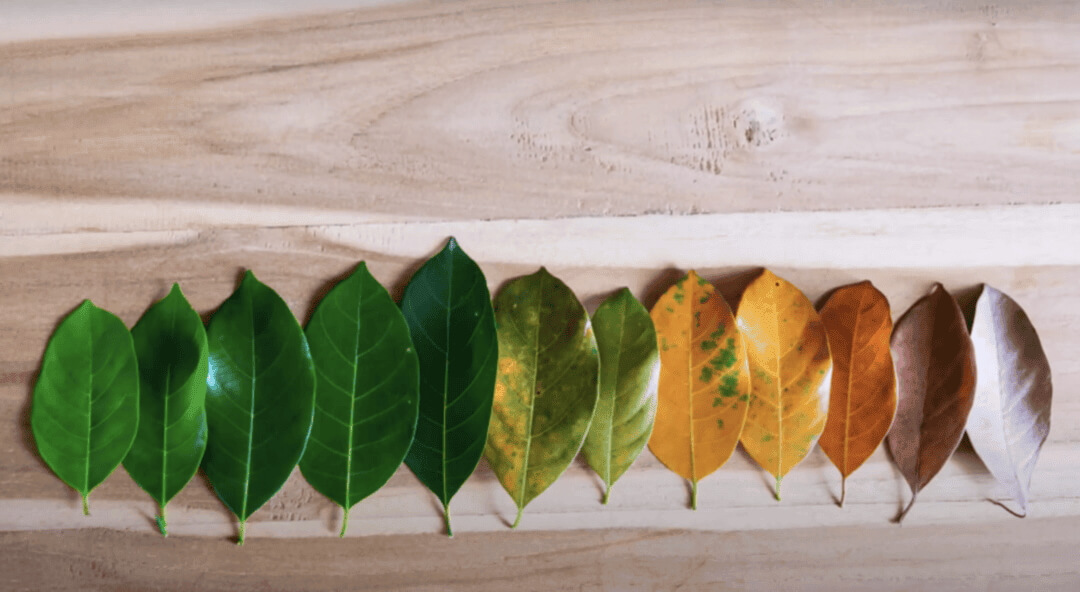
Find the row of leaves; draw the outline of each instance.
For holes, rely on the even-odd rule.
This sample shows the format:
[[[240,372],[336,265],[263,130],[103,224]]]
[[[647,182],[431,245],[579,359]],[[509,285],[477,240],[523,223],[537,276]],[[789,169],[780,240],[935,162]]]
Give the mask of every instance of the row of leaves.
[[[591,319],[569,287],[544,269],[508,282],[492,303],[482,270],[452,240],[411,278],[399,307],[362,264],[322,298],[303,331],[283,300],[249,272],[205,326],[176,286],[129,330],[120,319],[86,301],[61,322],[47,347],[34,393],[32,428],[41,456],[61,479],[86,498],[120,463],[160,506],[159,529],[166,535],[166,506],[201,466],[218,496],[238,518],[241,544],[247,519],[281,488],[297,463],[306,481],[344,509],[343,537],[351,507],[380,488],[404,461],[441,502],[450,535],[450,501],[484,456],[517,506],[516,527],[527,504],[552,484],[581,452],[606,485],[604,499],[648,443],[656,458],[692,484],[691,505],[696,508],[698,482],[727,462],[739,443],[775,480],[779,500],[781,478],[819,443],[845,480],[886,440],[915,497],[942,467],[967,431],[976,451],[1025,513],[1031,472],[1049,428],[1050,371],[1033,326],[1015,301],[987,285],[978,300],[971,332],[955,299],[939,285],[912,307],[893,330],[888,301],[868,281],[835,290],[819,312],[796,287],[766,270],[747,286],[735,315],[716,288],[691,271],[660,297],[650,313],[624,288],[601,304]]]

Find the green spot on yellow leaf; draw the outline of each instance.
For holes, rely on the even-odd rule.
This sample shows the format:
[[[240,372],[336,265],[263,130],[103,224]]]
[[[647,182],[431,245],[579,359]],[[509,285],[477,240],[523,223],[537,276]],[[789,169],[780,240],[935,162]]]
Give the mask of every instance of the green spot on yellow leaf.
[[[722,397],[729,397],[736,396],[738,393],[739,380],[738,379],[738,372],[736,371],[724,376],[719,387],[719,392]]]

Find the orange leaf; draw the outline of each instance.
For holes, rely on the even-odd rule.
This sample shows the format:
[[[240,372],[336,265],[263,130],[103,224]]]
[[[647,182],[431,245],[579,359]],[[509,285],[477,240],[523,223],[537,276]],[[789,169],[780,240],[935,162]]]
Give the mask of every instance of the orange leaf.
[[[819,313],[826,330],[833,364],[828,418],[819,442],[822,449],[842,474],[840,506],[843,506],[846,489],[846,478],[864,463],[883,441],[893,421],[896,410],[896,379],[890,345],[892,330],[891,312],[887,298],[868,281],[836,289]]]
[[[780,499],[779,486],[783,476],[809,453],[825,426],[828,395],[820,388],[831,365],[827,339],[824,328],[810,301],[793,285],[765,269],[745,290],[738,311],[737,326],[745,338],[751,381],[750,409],[740,441],[756,462],[776,478],[775,496]]]
[[[657,413],[649,447],[656,457],[674,472],[689,480],[692,485],[691,505],[696,509],[697,483],[725,463],[734,452],[746,417],[749,385],[744,343],[736,328],[731,310],[713,286],[691,271],[661,297],[650,312],[656,329],[661,361]]]

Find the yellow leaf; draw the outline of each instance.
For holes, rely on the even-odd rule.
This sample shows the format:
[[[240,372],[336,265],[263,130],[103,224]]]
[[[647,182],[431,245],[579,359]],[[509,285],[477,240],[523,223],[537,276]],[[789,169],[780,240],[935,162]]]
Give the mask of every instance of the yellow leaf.
[[[750,407],[740,441],[757,463],[776,478],[775,498],[780,499],[780,482],[783,476],[809,453],[825,426],[828,394],[820,388],[831,367],[831,362],[825,330],[812,304],[796,287],[765,269],[745,290],[738,309],[737,326],[745,337],[751,384]]]
[[[842,480],[840,504],[842,507],[846,493],[846,478],[866,461],[884,439],[893,421],[897,407],[896,380],[890,345],[892,330],[891,312],[887,298],[868,281],[836,289],[819,313],[827,333],[834,366],[831,384],[828,420],[819,442],[822,449],[841,473]]]
[[[658,300],[651,312],[657,335],[661,364],[656,420],[649,446],[654,455],[672,471],[689,480],[692,485],[691,505],[696,509],[697,482],[726,463],[736,448],[748,409],[749,379],[743,340],[736,328],[731,310],[713,286],[691,271]]]

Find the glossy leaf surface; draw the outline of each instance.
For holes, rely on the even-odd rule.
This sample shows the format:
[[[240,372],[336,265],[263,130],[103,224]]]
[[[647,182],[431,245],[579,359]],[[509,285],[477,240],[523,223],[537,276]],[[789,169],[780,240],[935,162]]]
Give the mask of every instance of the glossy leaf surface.
[[[133,446],[124,460],[124,466],[129,474],[159,505],[160,511],[157,521],[162,534],[166,535],[166,505],[190,480],[199,468],[207,443],[207,429],[205,401],[208,367],[207,340],[202,320],[185,298],[178,285],[174,284],[169,294],[149,308],[132,329],[140,376],[138,429]]]
[[[887,437],[890,452],[912,490],[912,499],[897,519],[902,519],[913,505],[919,493],[941,469],[960,443],[974,399],[976,372],[974,350],[962,312],[955,299],[939,284],[935,284],[930,294],[917,301],[897,323],[891,342],[898,380],[898,401],[896,417]]]
[[[239,287],[216,311],[208,324],[209,366],[206,406],[209,433],[203,468],[217,495],[240,520],[239,543],[243,544],[246,519],[281,488],[302,456],[311,429],[314,407],[315,375],[307,343],[298,323],[286,304],[272,289],[258,281],[249,270],[245,275]]]
[[[362,262],[352,274],[337,284],[318,304],[305,330],[316,373],[315,413],[310,438],[299,465],[304,477],[314,488],[345,509],[341,537],[346,533],[350,508],[383,486],[402,463],[411,444],[417,421],[418,403],[418,364],[405,319],[385,288],[370,273]]]
[[[780,483],[783,476],[810,452],[825,427],[828,404],[828,388],[822,388],[831,365],[826,332],[814,307],[798,288],[765,269],[745,290],[738,309],[737,324],[746,340],[751,382],[750,408],[741,439],[743,446],[759,465],[776,478],[775,496],[780,500]]]
[[[729,306],[711,284],[691,271],[658,299],[651,312],[659,343],[661,366],[656,424],[649,442],[650,449],[668,468],[691,482],[691,507],[697,508],[697,483],[724,464],[735,451],[747,416],[750,383],[745,346]]]
[[[565,284],[542,268],[538,272],[507,282],[496,298],[495,311],[500,351],[492,417],[485,455],[498,478],[517,506],[518,511],[514,526],[518,524],[525,506],[554,482],[571,463],[581,448],[597,403],[599,358],[591,324],[584,308]]]
[[[61,321],[46,347],[39,376],[35,384],[31,414],[31,427],[40,456],[59,478],[82,495],[83,513],[88,515],[88,495],[121,463],[131,446],[137,430],[139,379],[136,357],[130,332],[119,318],[87,300]]]
[[[628,289],[624,288],[600,304],[591,319],[600,358],[599,395],[595,412],[582,451],[586,460],[605,483],[604,504],[608,500],[612,485],[632,464],[644,449],[652,432],[657,403],[657,381],[660,367],[655,329],[648,312]]]
[[[842,475],[840,506],[845,502],[847,477],[867,460],[883,441],[893,421],[896,410],[896,380],[890,345],[892,326],[891,312],[887,298],[868,281],[835,289],[820,311],[821,321],[826,329],[833,366],[827,422],[818,443]]]
[[[420,406],[415,438],[405,462],[421,481],[437,496],[443,507],[447,533],[452,535],[449,506],[451,500],[475,469],[484,451],[490,419],[499,349],[491,300],[484,273],[451,237],[444,249],[424,264],[414,275],[405,290],[401,305],[420,364]]]
[[[975,353],[977,377],[973,406],[966,424],[966,431],[976,452],[993,475],[1020,507],[1021,515],[1026,515],[1031,477],[1041,448],[1049,433],[1052,390],[1050,367],[1035,329],[1024,310],[1008,296],[990,286],[984,286],[977,303],[971,333]]]

